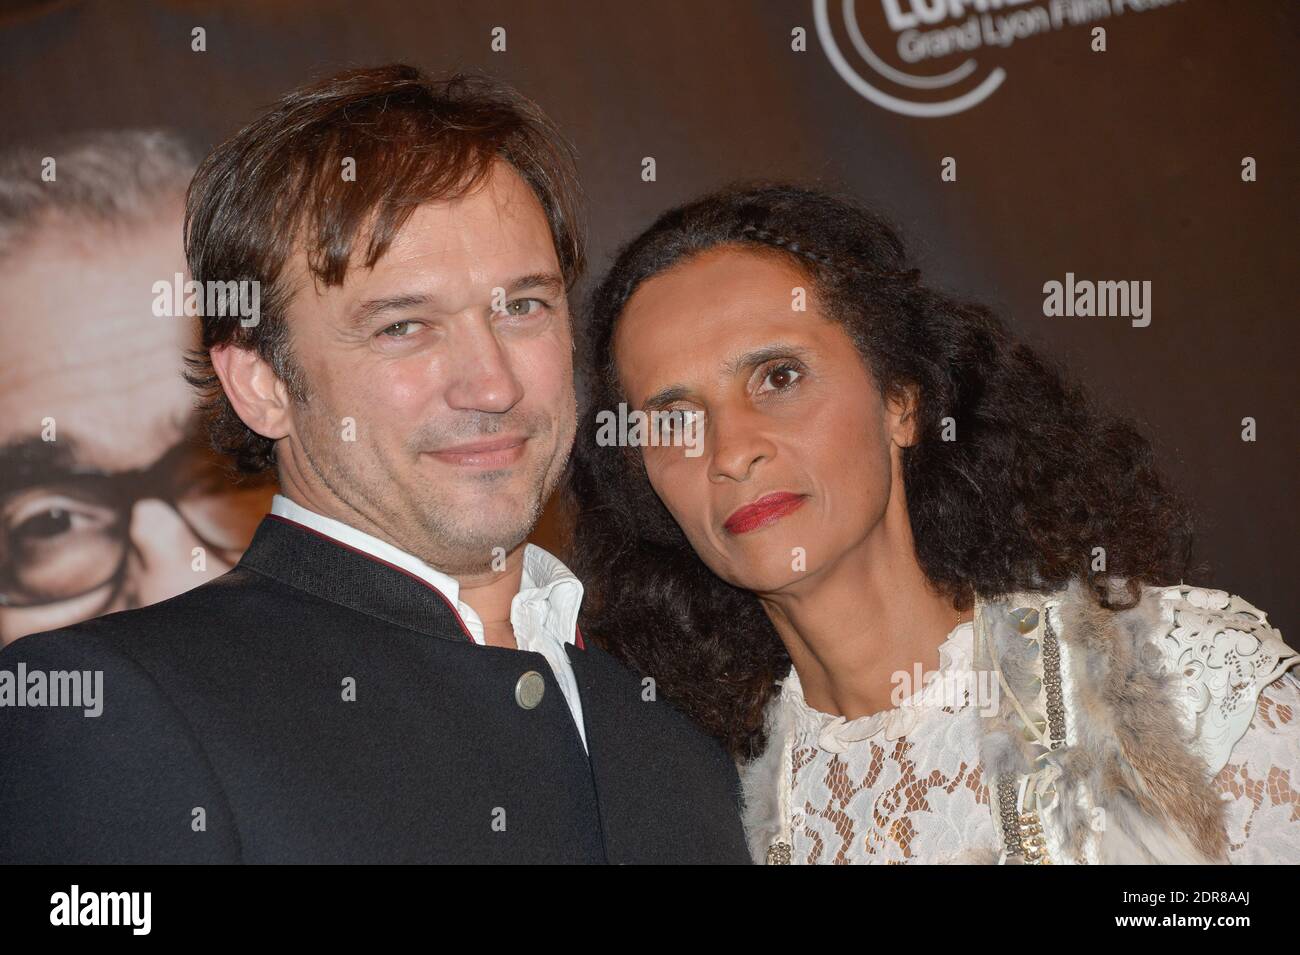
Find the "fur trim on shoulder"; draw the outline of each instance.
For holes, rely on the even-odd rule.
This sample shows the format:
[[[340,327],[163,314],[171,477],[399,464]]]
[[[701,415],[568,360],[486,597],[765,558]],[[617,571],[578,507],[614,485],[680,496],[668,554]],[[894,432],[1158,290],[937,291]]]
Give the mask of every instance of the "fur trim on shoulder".
[[[781,802],[780,789],[785,776],[783,760],[788,758],[787,744],[791,730],[787,708],[781,704],[780,688],[767,703],[765,717],[768,739],[766,747],[759,756],[738,766],[742,795],[742,820],[751,856],[757,864],[766,864],[768,847],[774,842],[788,836],[785,830],[788,824]]]
[[[1179,719],[1178,678],[1164,667],[1164,656],[1158,643],[1168,629],[1163,622],[1158,591],[1146,591],[1138,604],[1129,610],[1109,611],[1098,605],[1077,581],[1060,605],[1062,640],[1082,651],[1072,654],[1075,695],[1073,711],[1075,744],[1066,760],[1066,776],[1085,781],[1096,803],[1104,812],[1098,848],[1099,861],[1109,863],[1226,863],[1227,839],[1222,806],[1209,785],[1209,769],[1194,748],[1194,736]],[[1073,819],[1068,829],[1081,832],[1083,820]]]

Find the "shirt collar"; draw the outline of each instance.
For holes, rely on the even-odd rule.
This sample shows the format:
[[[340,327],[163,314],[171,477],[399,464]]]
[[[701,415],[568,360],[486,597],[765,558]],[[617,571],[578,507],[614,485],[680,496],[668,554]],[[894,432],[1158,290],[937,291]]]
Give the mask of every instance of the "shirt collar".
[[[563,562],[537,544],[525,543],[520,590],[512,600],[511,618],[513,623],[519,614],[525,614],[554,637],[564,643],[576,643],[577,621],[584,590],[580,581]],[[459,601],[459,582],[453,577],[437,570],[419,558],[367,533],[298,504],[281,494],[275,494],[270,513],[303,525],[409,572],[437,589],[464,615],[473,615],[473,610]]]
[[[577,622],[584,589],[580,581],[564,563],[543,548],[528,542],[524,550],[521,589],[512,602],[512,621],[520,610],[535,614],[539,623],[550,635],[564,643],[576,643]]]

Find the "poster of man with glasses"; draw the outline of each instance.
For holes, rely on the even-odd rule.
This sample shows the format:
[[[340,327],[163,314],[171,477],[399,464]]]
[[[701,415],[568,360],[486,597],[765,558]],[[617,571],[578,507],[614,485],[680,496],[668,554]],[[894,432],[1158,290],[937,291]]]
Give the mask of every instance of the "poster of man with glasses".
[[[157,277],[186,271],[181,229],[184,195],[197,160],[179,135],[157,130],[91,131],[68,138],[55,149],[11,148],[0,156],[0,508],[0,644],[108,613],[153,604],[218,576],[234,566],[269,504],[272,490],[264,483],[234,483],[195,426],[192,391],[183,378],[185,350],[195,344],[196,322],[187,316],[157,316],[151,289]]]

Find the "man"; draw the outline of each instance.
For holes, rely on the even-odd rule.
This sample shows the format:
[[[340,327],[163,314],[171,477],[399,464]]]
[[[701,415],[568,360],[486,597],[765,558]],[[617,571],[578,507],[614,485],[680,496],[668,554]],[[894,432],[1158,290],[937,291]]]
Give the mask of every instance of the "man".
[[[181,376],[184,352],[195,344],[194,324],[183,317],[156,314],[153,283],[186,271],[182,233],[185,190],[196,165],[183,141],[164,131],[121,130],[85,133],[42,145],[11,148],[0,158],[0,646],[30,633],[68,626],[99,614],[146,605],[177,594],[228,571],[247,545],[270,499],[269,487],[231,484],[194,420],[192,393]]]
[[[191,187],[186,217],[188,258],[195,281],[220,285],[203,318],[203,348],[192,358],[190,379],[202,389],[215,443],[251,474],[275,467],[282,491],[235,570],[163,604],[20,640],[0,654],[0,673],[25,667],[29,705],[0,707],[0,861],[493,862],[747,862],[738,814],[736,769],[720,748],[579,632],[580,584],[555,557],[524,541],[564,471],[574,434],[573,338],[566,298],[584,262],[569,149],[536,106],[492,81],[462,75],[437,83],[404,66],[344,73],[291,94],[205,160]],[[102,710],[32,704],[32,683],[54,671],[103,672]],[[234,313],[234,292],[242,282],[260,283],[260,318],[252,323]]]

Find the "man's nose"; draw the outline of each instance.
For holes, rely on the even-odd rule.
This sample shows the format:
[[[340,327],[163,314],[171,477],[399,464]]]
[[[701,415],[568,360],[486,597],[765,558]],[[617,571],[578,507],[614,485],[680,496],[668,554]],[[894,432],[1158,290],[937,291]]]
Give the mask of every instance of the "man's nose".
[[[509,352],[487,322],[476,321],[456,336],[449,364],[453,375],[445,396],[449,406],[456,409],[486,412],[507,412],[523,397],[523,388],[512,366]]]
[[[179,594],[225,572],[231,567],[216,554],[204,547],[175,509],[161,500],[147,499],[138,502],[133,510],[129,532],[130,550],[123,590],[130,606],[146,606]]]

